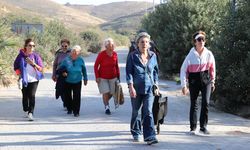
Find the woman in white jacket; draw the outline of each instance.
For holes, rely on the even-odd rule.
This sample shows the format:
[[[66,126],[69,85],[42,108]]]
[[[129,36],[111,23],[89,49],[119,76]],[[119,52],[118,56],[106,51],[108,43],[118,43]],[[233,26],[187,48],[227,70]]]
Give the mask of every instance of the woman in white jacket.
[[[194,47],[190,51],[186,57],[181,67],[180,79],[181,79],[182,92],[185,96],[188,91],[187,84],[188,82],[189,88],[191,104],[189,121],[190,119],[190,134],[193,135],[196,133],[197,121],[197,115],[198,105],[197,98],[201,90],[202,98],[200,118],[200,133],[209,134],[209,132],[207,129],[208,118],[208,114],[209,102],[211,93],[215,88],[215,73],[216,75],[215,66],[215,60],[212,52],[208,50],[205,46],[205,38],[206,34],[202,31],[197,31],[193,36]]]

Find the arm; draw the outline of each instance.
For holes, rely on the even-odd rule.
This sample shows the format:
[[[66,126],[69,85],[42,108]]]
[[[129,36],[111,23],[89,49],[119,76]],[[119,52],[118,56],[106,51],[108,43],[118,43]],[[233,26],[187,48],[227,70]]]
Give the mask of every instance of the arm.
[[[155,54],[154,56],[156,57],[154,57],[156,64],[153,71],[153,75],[155,84],[158,85],[159,76],[158,78],[159,70],[157,60],[157,58]]]
[[[116,58],[116,63],[117,77],[120,82],[120,69],[119,68],[118,57],[116,53],[117,60]]]
[[[133,61],[131,53],[130,56],[129,54],[127,59],[126,66],[126,78],[129,89],[130,95],[133,99],[134,98],[136,97],[136,92],[133,85]]]
[[[212,93],[215,89],[215,85],[216,71],[216,67],[215,60],[213,55],[212,53],[210,59],[211,57],[211,65],[209,70],[210,74],[211,81],[212,85],[211,83],[212,91]]]
[[[55,55],[55,59],[53,63],[53,69],[52,78],[55,82],[56,78],[56,70],[58,66],[58,55]]]
[[[84,85],[87,85],[88,78],[87,75],[87,71],[84,60],[82,59],[83,64],[82,67],[82,72],[84,83]]]
[[[101,52],[100,52],[97,57],[94,65],[94,69],[96,81],[98,84],[100,81],[99,69],[101,61],[101,55],[100,57]]]
[[[180,78],[182,90],[182,92],[185,96],[187,93],[187,84],[186,86],[187,82],[187,78],[186,78],[188,74],[188,69],[187,71],[188,67],[188,56],[187,56],[184,61],[181,67],[180,74]]]

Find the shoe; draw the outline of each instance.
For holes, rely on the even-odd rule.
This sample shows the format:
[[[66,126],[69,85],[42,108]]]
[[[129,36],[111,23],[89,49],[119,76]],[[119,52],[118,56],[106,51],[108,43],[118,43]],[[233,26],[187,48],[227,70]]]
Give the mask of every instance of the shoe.
[[[33,118],[33,114],[32,113],[28,113],[28,117],[29,121],[33,121],[34,119]]]
[[[207,135],[211,134],[210,133],[206,128],[201,128],[199,132],[202,134]]]
[[[158,143],[158,140],[155,138],[151,138],[153,139],[150,139],[146,141],[148,146],[149,145],[150,145]]]
[[[141,136],[133,136],[133,142],[142,142],[143,141]]]
[[[24,111],[24,115],[23,113],[24,118],[28,118],[28,111]]]
[[[111,115],[110,109],[106,109],[105,114],[110,115]]]
[[[195,130],[191,130],[191,132],[190,130],[188,134],[191,135],[195,135],[196,134]]]
[[[74,114],[74,117],[79,117],[79,114]]]
[[[67,114],[72,114],[72,111],[68,111]]]

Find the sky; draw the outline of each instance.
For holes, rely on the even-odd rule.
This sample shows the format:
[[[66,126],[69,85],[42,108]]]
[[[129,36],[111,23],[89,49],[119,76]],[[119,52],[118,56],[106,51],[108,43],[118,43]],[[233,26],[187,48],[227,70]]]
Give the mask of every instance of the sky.
[[[71,4],[77,4],[92,5],[96,5],[105,4],[113,2],[129,1],[143,1],[152,2],[153,4],[153,0],[51,0],[62,4],[64,4],[68,2]],[[160,0],[154,0],[156,4],[159,4],[160,2]]]

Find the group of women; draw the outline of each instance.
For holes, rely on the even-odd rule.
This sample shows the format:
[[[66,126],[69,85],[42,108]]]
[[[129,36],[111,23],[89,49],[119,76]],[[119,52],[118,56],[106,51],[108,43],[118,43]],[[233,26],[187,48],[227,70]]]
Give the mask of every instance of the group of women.
[[[140,32],[135,40],[138,49],[128,54],[126,66],[126,79],[128,86],[131,100],[132,112],[130,124],[130,131],[135,142],[139,142],[143,139],[149,145],[158,143],[156,136],[152,113],[152,109],[154,98],[152,90],[154,84],[158,85],[158,75],[159,71],[156,54],[149,50],[150,46],[150,35],[145,32]],[[197,118],[197,98],[200,90],[202,94],[202,103],[200,119],[200,131],[204,134],[210,134],[207,129],[208,115],[208,105],[211,92],[215,89],[215,62],[213,54],[205,46],[205,32],[199,31],[193,35],[194,48],[192,48],[182,64],[180,76],[183,95],[187,93],[189,87],[191,103],[190,112],[190,134],[196,134]],[[82,79],[85,86],[88,82],[86,66],[83,59],[80,55],[81,47],[77,45],[70,49],[70,44],[69,40],[65,39],[61,41],[61,48],[56,53],[53,65],[53,70],[52,79],[56,82],[57,98],[61,96],[63,103],[69,114],[73,113],[75,117],[79,117],[80,108]],[[23,96],[22,100],[23,104],[23,109],[29,120],[33,120],[33,115],[35,103],[35,95],[38,83],[43,76],[43,66],[41,57],[34,51],[35,45],[33,39],[26,39],[24,45],[14,63],[14,69],[19,76],[23,83],[22,92]],[[109,105],[109,101],[115,92],[115,82],[120,81],[120,72],[118,64],[118,58],[117,54],[114,50],[114,43],[113,39],[109,38],[104,41],[105,48],[97,56],[94,66],[94,70],[97,84],[102,97],[105,108],[105,114],[110,115],[111,113]],[[141,110],[143,116],[139,116]]]

